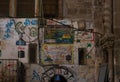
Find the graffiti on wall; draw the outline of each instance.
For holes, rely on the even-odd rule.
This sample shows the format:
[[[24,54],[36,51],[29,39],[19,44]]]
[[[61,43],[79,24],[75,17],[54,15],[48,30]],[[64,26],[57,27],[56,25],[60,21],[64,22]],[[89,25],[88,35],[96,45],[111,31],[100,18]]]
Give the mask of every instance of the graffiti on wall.
[[[33,42],[37,41],[38,33],[38,27],[37,22],[39,21],[35,18],[3,18],[1,19],[0,20],[0,37],[1,45],[0,43],[1,53],[2,54],[1,58],[8,58],[6,59],[10,58],[15,59],[19,57],[18,55],[17,57],[17,53],[20,51],[17,52],[17,41],[22,41],[22,42],[24,41],[25,43],[29,42]],[[26,45],[24,51],[28,51],[27,50],[26,46],[27,47]],[[22,40],[21,38],[22,36]],[[14,49],[14,53],[13,51]],[[25,57],[27,57],[26,55]],[[20,43],[21,45],[21,42]]]
[[[28,64],[29,67],[26,69],[26,82],[41,82],[41,78],[42,74],[44,71],[43,67],[38,64]]]
[[[40,82],[41,80],[41,76],[40,76],[38,71],[34,70],[33,69],[33,73],[31,82],[38,81]]]
[[[9,18],[9,20],[6,24],[5,30],[4,39],[7,39],[12,37],[12,34],[10,33],[14,33],[13,30],[14,32],[13,28],[13,24],[14,24],[13,20],[10,20]]]
[[[17,78],[17,61],[13,61],[7,60],[9,61],[5,60],[1,60],[0,63],[0,82],[7,81],[5,82],[11,81],[16,82]]]
[[[14,23],[15,21],[15,31],[19,34],[17,35],[22,35],[22,38],[27,42],[36,40],[38,35],[38,30],[37,23],[37,19],[15,19]]]
[[[94,34],[89,32],[79,31],[78,30],[77,37],[77,41],[94,41]]]
[[[76,80],[77,80],[74,72],[72,71],[74,70],[70,70],[72,69],[65,67],[67,66],[54,66],[56,67],[51,67],[45,71],[42,75],[42,81],[45,82],[52,82],[56,81],[55,82],[57,81],[60,82],[58,81],[63,82],[76,82]]]
[[[27,73],[26,78],[27,76],[26,81],[29,82],[54,82],[56,79],[57,81],[60,80],[58,81],[63,80],[60,82],[64,82],[64,80],[71,82],[77,82],[76,79],[77,81],[75,70],[74,72],[72,68],[71,70],[71,67],[62,66],[54,65],[56,66],[49,65],[51,66],[45,66],[43,67],[37,64],[30,64],[30,66],[27,70]],[[57,74],[58,76],[59,77],[57,77],[54,79],[53,79]],[[60,78],[59,76],[60,75]]]
[[[16,37],[20,37],[18,36],[19,34],[23,34],[25,40],[28,41],[32,40],[32,41],[36,38],[38,33],[37,22],[38,22],[37,19],[33,18],[29,19],[31,18],[20,18],[22,19],[18,18],[12,18],[14,19],[10,18],[11,19],[5,18],[7,19],[0,19],[1,23],[0,21],[0,29],[1,31],[0,32],[2,33],[0,37],[1,40],[1,38],[5,40],[6,39],[15,38]],[[18,35],[17,36],[16,33],[17,32]]]
[[[42,62],[45,64],[73,64],[73,45],[69,44],[44,44],[42,47],[43,51],[42,56]]]
[[[4,39],[12,38],[12,34],[14,33],[13,30],[14,30],[13,25],[14,25],[13,21],[7,18],[5,19],[0,19],[0,38],[1,40]]]

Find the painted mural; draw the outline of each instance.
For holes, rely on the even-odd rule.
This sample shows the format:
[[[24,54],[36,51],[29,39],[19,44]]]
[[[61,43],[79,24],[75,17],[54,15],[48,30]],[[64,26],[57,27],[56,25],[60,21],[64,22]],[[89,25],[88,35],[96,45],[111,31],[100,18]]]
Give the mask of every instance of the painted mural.
[[[26,78],[27,76],[26,81],[27,82],[47,82],[52,81],[53,82],[53,80],[56,81],[61,81],[61,76],[62,78],[62,79],[66,80],[70,82],[77,82],[76,71],[75,73],[74,69],[72,69],[69,65],[68,67],[64,66],[54,65],[56,66],[51,65],[47,66],[44,66],[44,67],[37,64],[29,64],[25,67],[27,67],[27,73]],[[54,76],[58,75],[57,76],[57,77]],[[52,78],[56,77],[55,78],[55,79]]]
[[[0,30],[1,36],[0,34],[0,39],[7,40],[5,39],[16,38],[14,37],[17,31],[17,34],[22,34],[28,38],[30,40],[34,37],[38,36],[37,35],[37,19],[31,19],[27,18],[29,19],[25,18],[12,18],[14,19],[10,18],[5,18],[7,19],[0,19]],[[18,35],[15,36],[18,37]]]
[[[20,61],[27,62],[28,62],[28,48],[27,44],[31,43],[32,42],[37,42],[38,33],[38,29],[37,20],[36,18],[1,18],[0,21],[0,48],[1,52],[0,54],[0,58],[5,59],[18,59],[19,57],[21,58],[20,60]],[[19,54],[25,54],[21,56],[21,57],[20,56]],[[13,51],[14,49],[14,53]]]
[[[25,18],[27,19],[15,19],[14,24],[15,22],[15,30],[18,34],[19,36],[20,34],[23,35],[23,39],[27,42],[31,42],[36,40],[38,35],[38,28],[37,23],[37,19],[29,19]]]
[[[66,44],[44,44],[42,48],[43,51],[42,56],[42,62],[45,64],[73,64],[73,45],[69,44],[68,45]]]

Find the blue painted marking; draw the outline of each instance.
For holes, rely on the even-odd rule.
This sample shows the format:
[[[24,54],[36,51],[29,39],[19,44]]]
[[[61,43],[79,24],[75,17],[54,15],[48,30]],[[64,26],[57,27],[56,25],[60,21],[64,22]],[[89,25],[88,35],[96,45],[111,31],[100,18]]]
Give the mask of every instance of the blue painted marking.
[[[10,29],[9,28],[5,30],[5,33],[10,33]]]
[[[23,40],[21,39],[17,41],[16,40],[16,45],[20,45],[25,46],[26,44],[27,43]]]
[[[11,30],[13,24],[14,26],[14,20],[10,20],[6,25],[5,36],[4,34],[4,39],[10,38],[11,36],[10,34]]]
[[[30,20],[28,19],[26,19],[24,23],[25,27],[26,26],[30,25]]]
[[[4,37],[6,39],[12,37],[8,34],[5,34]]]
[[[31,25],[37,25],[38,23],[38,21],[36,20],[32,20],[31,23]]]
[[[40,73],[36,72],[36,70],[33,70],[33,74],[32,81],[35,80],[41,81],[39,80],[41,79],[39,74]]]
[[[10,20],[10,26],[11,28],[13,24],[14,26],[14,20]]]

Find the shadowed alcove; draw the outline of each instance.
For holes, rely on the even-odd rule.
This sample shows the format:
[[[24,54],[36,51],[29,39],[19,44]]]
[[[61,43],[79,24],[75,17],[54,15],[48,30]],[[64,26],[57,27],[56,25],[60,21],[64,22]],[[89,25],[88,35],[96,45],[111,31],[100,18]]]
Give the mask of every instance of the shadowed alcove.
[[[59,74],[57,74],[53,76],[49,81],[50,82],[67,82],[67,79],[61,75]]]

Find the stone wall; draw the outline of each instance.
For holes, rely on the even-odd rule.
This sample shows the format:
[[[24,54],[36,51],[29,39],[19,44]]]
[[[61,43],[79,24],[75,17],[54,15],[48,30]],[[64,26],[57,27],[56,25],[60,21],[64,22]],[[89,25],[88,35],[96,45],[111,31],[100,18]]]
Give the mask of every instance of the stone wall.
[[[1,32],[0,39],[1,45],[0,43],[1,50],[1,54],[0,59],[17,59],[20,61],[25,65],[26,75],[25,77],[27,82],[29,81],[34,82],[39,82],[43,76],[45,76],[46,70],[50,70],[46,73],[51,73],[51,67],[43,68],[45,67],[41,66],[44,64],[39,60],[40,59],[39,57],[41,56],[41,59],[45,62],[47,61],[49,65],[54,64],[59,64],[63,66],[64,66],[63,69],[60,69],[61,72],[59,73],[61,74],[67,78],[71,78],[67,80],[70,82],[94,82],[95,80],[95,52],[94,37],[94,33],[90,32],[80,31],[78,30],[79,26],[82,26],[78,23],[82,23],[86,25],[84,26],[87,26],[86,30],[90,30],[89,29],[93,30],[93,22],[91,21],[85,20],[84,23],[80,20],[74,20],[74,21],[69,19],[67,20],[55,20],[62,23],[67,24],[71,26],[75,26],[74,29],[72,30],[77,29],[74,34],[71,32],[69,35],[69,30],[65,30],[66,27],[62,30],[59,29],[59,32],[63,34],[61,35],[63,36],[57,37],[57,40],[60,39],[62,43],[56,43],[58,42],[48,44],[45,43],[44,38],[44,31],[41,30],[40,36],[41,38],[40,39],[42,43],[41,44],[47,44],[46,47],[42,46],[44,45],[40,45],[41,47],[45,47],[38,53],[38,52],[35,54],[34,52],[32,55],[36,56],[36,60],[40,61],[41,63],[40,63],[36,62],[34,65],[30,64],[31,62],[29,61],[30,55],[29,44],[36,43],[36,45],[38,41],[37,36],[38,33],[37,28],[38,28],[37,23],[37,19],[23,18],[4,18],[0,20],[1,22],[0,21],[1,28],[0,26]],[[49,20],[49,24],[53,24],[52,30],[53,34],[55,33],[58,28],[62,28],[63,27],[59,27],[55,30],[53,30],[53,27],[60,25],[58,22],[51,21],[51,23]],[[57,61],[52,61],[44,60],[43,56],[46,56],[44,55],[49,55],[49,59],[50,58]],[[69,40],[73,36],[76,38],[72,38],[73,42],[71,43],[63,43]],[[85,49],[84,53],[77,53],[79,52],[78,49],[80,48]],[[50,81],[50,78],[46,77],[44,77],[45,79],[47,78],[46,82],[48,82],[49,79]],[[67,70],[66,69],[66,68],[69,69],[68,74],[65,74]],[[83,55],[84,57],[80,59],[79,55]],[[55,74],[60,72],[56,71],[59,70],[57,67]],[[66,57],[68,54],[70,58],[68,60]],[[49,40],[53,39],[54,40],[55,38],[46,38]],[[22,40],[22,42],[24,41],[27,43],[25,44],[21,43]],[[18,36],[22,36],[20,35],[23,34],[22,39]],[[22,50],[22,54],[17,53]],[[19,55],[17,54],[22,55],[24,54],[24,56],[17,56]],[[80,63],[78,62],[82,60],[82,59],[84,60]],[[43,69],[45,70],[41,70],[40,72],[39,68]],[[49,35],[50,30],[46,36]],[[39,46],[37,44],[37,51]],[[45,49],[47,48],[48,45],[48,49],[47,50],[43,50]],[[58,60],[59,60],[63,62],[58,62]],[[53,55],[57,55],[55,56],[53,58]],[[71,33],[72,35],[72,36],[70,35]],[[43,54],[41,54],[42,51]],[[72,57],[70,56],[71,54],[72,56]],[[70,61],[71,59],[72,61],[72,62]],[[66,35],[67,32],[67,37]]]
[[[67,21],[71,21],[71,25],[69,26],[72,26],[76,29],[74,37],[75,35],[74,43],[71,45],[75,46],[73,48],[73,61],[75,62],[70,65],[62,65],[69,68],[68,69],[71,71],[70,73],[74,73],[76,74],[72,77],[76,77],[76,80],[76,81],[74,80],[75,78],[73,78],[68,82],[97,82],[98,78],[99,68],[99,64],[104,60],[102,56],[100,56],[104,54],[100,53],[98,52],[100,52],[100,48],[99,48],[97,53],[95,55],[95,50],[97,51],[97,49],[95,49],[95,46],[94,41],[96,41],[94,37],[94,35],[96,36],[97,34],[93,32],[97,32],[104,33],[103,22],[103,10],[101,7],[103,4],[103,2],[100,2],[102,4],[95,7],[94,5],[96,4],[96,6],[99,2],[95,2],[94,4],[94,0],[66,0],[62,2],[64,3],[63,8],[64,6],[63,13],[63,17],[68,19]],[[11,57],[7,56],[6,49],[4,52],[2,51],[1,58],[5,58],[7,57],[12,59],[14,56],[17,60],[18,59],[24,63],[26,67],[26,81],[37,82],[41,81],[42,73],[46,73],[44,72],[52,67],[48,67],[44,69],[41,65],[39,67],[38,63],[34,64],[29,64],[29,60],[28,55],[29,55],[28,50],[28,43],[25,48],[25,58],[21,58],[19,59],[17,55],[18,54],[17,52],[20,47],[17,47],[15,43],[19,39],[18,34],[19,33],[24,32],[28,33],[28,35],[29,35],[28,31],[35,25],[31,26],[30,25],[31,23],[35,23],[30,20],[23,19],[21,22],[23,23],[22,27],[26,26],[27,27],[29,28],[29,30],[21,29],[21,27],[17,29],[16,29],[18,33],[13,34],[15,35],[11,41],[11,43],[14,38],[13,46],[14,45],[16,51],[13,54],[12,50],[10,50],[10,54],[12,54],[12,56]],[[78,50],[79,48],[83,48],[86,49],[86,53],[84,55],[85,62],[84,65],[80,64],[79,65]],[[35,35],[37,30],[33,29],[33,35],[29,36],[31,37],[25,38],[23,39],[30,39],[35,38],[35,42],[36,41],[36,37],[34,37],[34,33]],[[8,35],[12,33],[8,31],[11,28],[4,28],[6,27],[5,24],[3,28],[7,29],[7,31],[2,31],[6,33]],[[42,28],[41,32],[42,32],[40,36],[42,40],[44,38],[44,32]],[[4,49],[4,41],[1,42],[2,49],[3,51]],[[69,76],[69,71],[68,74],[63,74],[63,76],[66,75],[66,77],[70,77]],[[41,55],[37,53],[37,60],[39,61],[39,57],[38,56]],[[9,46],[7,50],[11,49],[11,48],[12,43],[11,45],[7,45]],[[94,31],[84,32],[89,30],[91,29]],[[63,19],[62,23],[66,23],[66,19],[65,22]],[[47,77],[47,81],[44,82],[48,82],[48,79],[51,79]],[[52,72],[51,71],[49,72],[48,70],[48,74]],[[98,37],[100,37],[99,34],[98,35]],[[9,26],[11,24],[10,22]],[[26,37],[28,36],[26,35],[25,35]],[[59,71],[58,68],[57,71]],[[60,20],[55,20],[58,21]],[[83,31],[78,31],[81,30]],[[1,34],[0,37],[2,36]],[[99,0],[101,1],[103,0]],[[24,21],[26,20],[26,22]],[[7,38],[9,38],[8,36]],[[44,41],[40,41],[42,42]],[[4,55],[5,53],[5,57]],[[19,23],[19,20],[18,21]],[[9,24],[9,21],[8,22]],[[30,26],[30,29],[29,27]],[[95,30],[94,29],[95,27]],[[24,30],[26,31],[23,31]],[[29,43],[29,40],[28,41]],[[45,78],[46,80],[46,77]]]
[[[113,11],[114,21],[114,34],[116,38],[115,41],[114,45],[115,43],[114,47],[114,51],[115,61],[114,65],[115,63],[115,82],[119,82],[120,80],[120,60],[119,62],[120,56],[120,30],[119,32],[120,28],[120,22],[119,24],[120,18],[120,8],[119,4],[120,6],[120,1],[119,0],[115,0],[114,3],[114,8],[113,9],[114,13]]]
[[[64,18],[69,18],[74,19],[78,18],[76,19],[92,19],[93,17],[93,0],[73,0],[75,1],[71,0],[65,0],[64,3]]]

